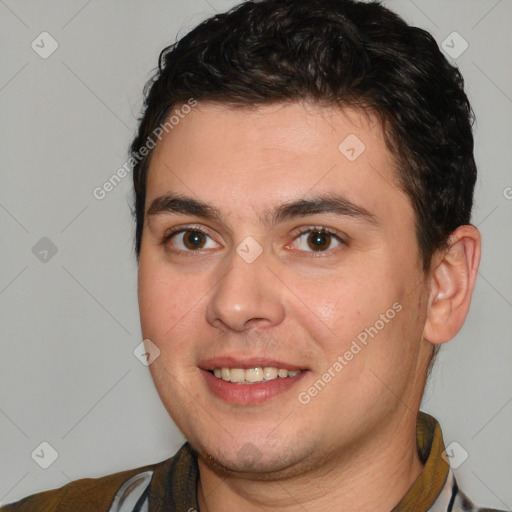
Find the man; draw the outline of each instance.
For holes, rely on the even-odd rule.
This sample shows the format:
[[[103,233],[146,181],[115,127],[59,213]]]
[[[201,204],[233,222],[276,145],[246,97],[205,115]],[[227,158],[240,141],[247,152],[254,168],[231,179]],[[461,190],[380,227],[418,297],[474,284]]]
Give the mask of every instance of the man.
[[[243,3],[228,13],[210,18],[161,54],[159,70],[148,86],[144,115],[131,149],[136,197],[136,250],[139,263],[139,300],[141,320],[152,375],[161,400],[188,441],[174,457],[160,463],[94,480],[81,480],[8,506],[4,510],[209,511],[241,510],[246,511],[478,511],[458,486],[446,460],[440,427],[434,418],[418,412],[428,372],[439,346],[455,336],[467,316],[480,258],[480,234],[470,221],[475,174],[470,109],[459,72],[446,61],[429,33],[409,25],[381,5],[347,0],[266,0]]]

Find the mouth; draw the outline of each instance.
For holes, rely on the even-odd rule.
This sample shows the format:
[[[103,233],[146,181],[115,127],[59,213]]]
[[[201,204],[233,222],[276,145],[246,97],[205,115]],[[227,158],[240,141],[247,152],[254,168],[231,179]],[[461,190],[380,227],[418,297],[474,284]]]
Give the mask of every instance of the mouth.
[[[207,386],[212,393],[226,402],[242,405],[257,405],[294,387],[304,376],[310,370],[285,363],[276,361],[254,360],[236,361],[230,358],[223,358],[205,362],[199,367],[205,379]]]
[[[306,370],[289,370],[284,368],[256,366],[256,367],[247,369],[241,368],[216,368],[208,371],[217,378],[227,382],[246,385],[250,385],[285,378],[291,378]]]

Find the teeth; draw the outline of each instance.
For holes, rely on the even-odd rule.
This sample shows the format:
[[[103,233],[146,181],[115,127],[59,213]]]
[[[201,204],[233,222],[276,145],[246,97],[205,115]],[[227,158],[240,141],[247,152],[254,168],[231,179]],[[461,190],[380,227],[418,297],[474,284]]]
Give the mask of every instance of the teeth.
[[[232,368],[217,368],[213,370],[213,373],[216,377],[228,382],[247,384],[257,383],[267,381],[274,380],[278,378],[282,378],[293,377],[299,374],[302,370],[291,371],[284,369],[280,369],[273,367],[255,367],[250,369]]]
[[[267,367],[263,368],[263,374],[264,380],[272,380],[277,378],[278,374],[278,369],[276,368],[270,367]]]
[[[236,383],[243,382],[245,379],[245,369],[232,368],[230,370],[229,368],[230,377],[230,381]]]
[[[258,367],[257,368],[249,369],[245,370],[245,380],[249,382],[259,382],[263,381],[263,369]]]

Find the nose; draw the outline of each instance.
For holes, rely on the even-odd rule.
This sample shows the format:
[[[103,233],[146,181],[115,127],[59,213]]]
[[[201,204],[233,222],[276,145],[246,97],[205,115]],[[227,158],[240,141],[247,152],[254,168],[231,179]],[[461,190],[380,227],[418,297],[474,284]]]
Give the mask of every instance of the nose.
[[[268,259],[263,251],[254,261],[242,256],[237,252],[233,250],[226,265],[218,270],[223,274],[218,277],[219,281],[210,296],[206,311],[207,319],[210,324],[218,328],[242,332],[254,324],[259,327],[265,327],[279,324],[284,319],[284,306],[282,302],[284,286],[268,265]]]

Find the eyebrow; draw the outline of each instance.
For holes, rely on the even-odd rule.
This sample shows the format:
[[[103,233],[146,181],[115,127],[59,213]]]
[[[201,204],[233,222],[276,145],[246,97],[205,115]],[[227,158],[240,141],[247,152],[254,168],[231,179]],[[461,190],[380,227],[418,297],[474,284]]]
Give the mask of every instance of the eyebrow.
[[[316,196],[283,203],[273,210],[268,210],[259,218],[266,227],[272,227],[280,222],[294,218],[323,213],[328,213],[355,218],[376,225],[378,224],[376,217],[364,207],[357,205],[342,196],[334,194],[327,194]],[[211,204],[194,198],[172,194],[166,194],[153,200],[148,209],[148,216],[167,213],[197,216],[209,220],[222,222],[223,216],[220,210]]]

